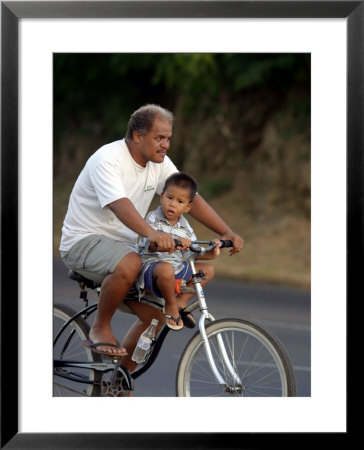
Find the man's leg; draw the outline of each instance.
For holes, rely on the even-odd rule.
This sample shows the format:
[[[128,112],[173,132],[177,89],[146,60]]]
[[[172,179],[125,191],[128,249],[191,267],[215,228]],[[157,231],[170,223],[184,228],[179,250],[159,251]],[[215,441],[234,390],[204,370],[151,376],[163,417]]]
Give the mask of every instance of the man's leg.
[[[116,340],[111,328],[111,320],[118,306],[130,290],[138,275],[141,265],[140,257],[135,253],[131,252],[126,255],[118,264],[113,272],[105,277],[101,287],[98,307],[95,319],[89,334],[90,339],[95,343],[100,342],[108,342],[116,345]],[[118,354],[125,352],[125,349],[120,349],[110,346],[101,345],[97,347],[97,350]]]
[[[151,306],[145,304],[132,301],[127,301],[126,304],[138,318],[131,326],[127,332],[122,343],[128,352],[127,356],[122,357],[121,362],[130,372],[133,372],[137,366],[137,363],[131,360],[132,355],[136,346],[138,340],[141,335],[151,323],[152,319],[158,319],[158,324],[156,328],[156,336],[164,324],[164,316],[161,310],[159,310]]]

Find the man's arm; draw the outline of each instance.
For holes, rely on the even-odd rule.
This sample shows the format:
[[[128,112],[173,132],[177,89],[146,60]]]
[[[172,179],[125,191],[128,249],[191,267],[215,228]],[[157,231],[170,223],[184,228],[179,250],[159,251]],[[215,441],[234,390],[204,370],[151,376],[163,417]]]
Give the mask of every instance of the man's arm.
[[[128,198],[122,198],[113,202],[108,205],[110,209],[122,223],[135,232],[142,236],[147,237],[150,242],[157,243],[159,251],[166,251],[171,252],[174,250],[175,246],[172,235],[154,230],[141,216]]]
[[[230,256],[242,250],[244,245],[244,241],[238,234],[234,233],[231,229],[222,219],[212,207],[198,194],[195,198],[193,202],[192,206],[189,212],[194,218],[211,230],[220,235],[222,239],[230,239],[233,243],[233,248],[230,252]]]

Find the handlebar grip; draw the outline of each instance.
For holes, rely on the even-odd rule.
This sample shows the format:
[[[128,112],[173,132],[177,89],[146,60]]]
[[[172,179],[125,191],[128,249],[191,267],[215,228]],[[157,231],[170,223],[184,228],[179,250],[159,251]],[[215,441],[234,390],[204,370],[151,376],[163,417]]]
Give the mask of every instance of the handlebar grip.
[[[220,240],[221,244],[220,248],[229,247],[233,247],[233,244],[231,240]]]

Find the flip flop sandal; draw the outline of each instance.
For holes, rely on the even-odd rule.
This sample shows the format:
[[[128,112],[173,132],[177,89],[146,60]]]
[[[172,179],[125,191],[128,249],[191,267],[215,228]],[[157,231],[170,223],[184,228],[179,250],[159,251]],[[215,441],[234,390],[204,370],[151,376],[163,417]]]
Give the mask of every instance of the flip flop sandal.
[[[177,325],[174,325],[166,321],[166,325],[171,329],[175,331],[181,330],[183,328],[183,324],[179,326],[177,324],[181,319],[181,315],[177,316],[179,317],[174,317],[170,315],[165,313],[165,307],[162,308],[164,316],[168,319],[172,319],[176,324]]]
[[[182,325],[178,326],[177,323],[181,320],[181,316],[180,315],[177,317],[176,318],[168,314],[164,314],[164,315],[167,319],[171,319],[177,324],[175,325],[174,325],[166,321],[166,325],[171,329],[177,331],[182,329],[183,327],[183,322]]]
[[[121,356],[126,356],[128,353],[125,351],[119,354],[113,353],[97,350],[97,346],[98,347],[103,345],[113,347],[120,349],[120,344],[117,340],[115,344],[107,342],[101,342],[95,343],[90,340],[84,340],[86,341],[82,341],[82,343],[85,347],[89,348],[92,352],[97,353],[102,355],[113,359],[123,357]]]
[[[181,308],[179,311],[183,322],[186,327],[191,329],[195,327],[196,326],[196,322],[192,313],[184,312]]]

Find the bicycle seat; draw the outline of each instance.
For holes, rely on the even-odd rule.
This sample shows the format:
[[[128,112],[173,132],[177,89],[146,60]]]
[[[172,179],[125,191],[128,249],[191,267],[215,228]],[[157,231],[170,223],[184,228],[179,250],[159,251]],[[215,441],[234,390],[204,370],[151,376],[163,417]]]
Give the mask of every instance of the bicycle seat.
[[[84,285],[89,288],[94,289],[101,286],[101,284],[99,283],[94,282],[94,281],[87,278],[72,270],[69,270],[68,275],[69,278],[80,283],[86,284]]]
[[[69,278],[79,283],[83,283],[86,287],[93,289],[95,289],[101,286],[101,284],[87,278],[72,270],[69,270],[68,275]],[[138,290],[134,284],[131,289],[125,298],[127,300],[138,298]]]

